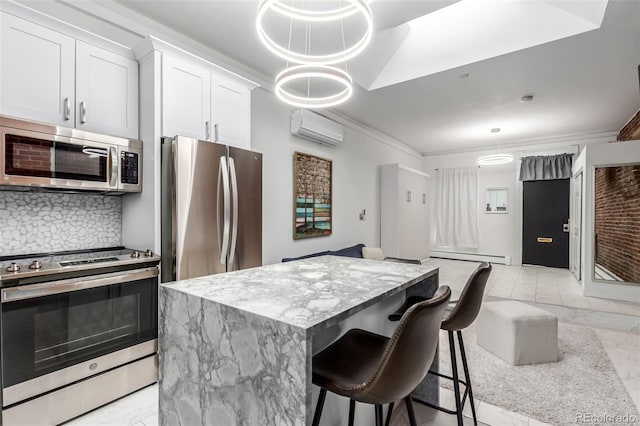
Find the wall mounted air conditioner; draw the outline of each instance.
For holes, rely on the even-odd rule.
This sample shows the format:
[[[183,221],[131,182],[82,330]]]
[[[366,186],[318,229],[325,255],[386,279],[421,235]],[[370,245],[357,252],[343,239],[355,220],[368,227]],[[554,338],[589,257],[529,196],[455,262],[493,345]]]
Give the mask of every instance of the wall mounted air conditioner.
[[[318,143],[330,146],[335,146],[341,144],[343,140],[344,132],[343,126],[329,119],[311,111],[298,109],[293,111],[291,121],[291,134],[299,136]]]

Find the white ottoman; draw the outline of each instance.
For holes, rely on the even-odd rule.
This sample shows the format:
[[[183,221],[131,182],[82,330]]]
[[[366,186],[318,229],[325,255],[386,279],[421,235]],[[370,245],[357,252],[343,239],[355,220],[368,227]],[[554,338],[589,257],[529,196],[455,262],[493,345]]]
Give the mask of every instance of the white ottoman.
[[[477,344],[511,365],[522,365],[552,362],[557,362],[558,358],[557,337],[557,317],[550,313],[539,308],[515,301],[485,302],[479,316],[477,326]]]

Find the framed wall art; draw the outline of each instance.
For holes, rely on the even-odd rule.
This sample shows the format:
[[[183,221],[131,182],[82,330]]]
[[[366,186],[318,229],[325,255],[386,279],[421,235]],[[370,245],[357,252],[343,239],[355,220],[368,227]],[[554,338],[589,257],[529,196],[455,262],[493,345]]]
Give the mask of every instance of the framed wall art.
[[[294,152],[294,226],[293,239],[300,239],[332,235],[332,160],[298,152]]]

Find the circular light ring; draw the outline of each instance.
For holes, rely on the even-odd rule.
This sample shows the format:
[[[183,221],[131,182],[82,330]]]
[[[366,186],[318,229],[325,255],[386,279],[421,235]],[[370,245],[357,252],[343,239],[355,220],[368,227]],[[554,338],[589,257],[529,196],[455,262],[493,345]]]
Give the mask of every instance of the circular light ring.
[[[351,8],[361,13],[367,22],[367,28],[361,38],[351,46],[341,51],[335,53],[324,55],[310,55],[297,52],[288,49],[282,46],[269,37],[262,24],[263,17],[268,10],[273,10],[279,13],[283,5],[276,0],[263,0],[258,9],[256,21],[256,29],[260,40],[265,46],[269,50],[277,56],[290,62],[301,64],[320,64],[329,65],[344,62],[356,56],[364,50],[371,40],[373,32],[373,20],[370,8],[365,0],[346,0],[351,3],[349,6],[333,10],[341,10]],[[323,21],[330,21],[341,19],[346,12],[344,12],[336,18],[328,19],[323,19]],[[356,12],[351,12],[345,16],[349,16]],[[321,13],[307,11],[304,13]],[[279,5],[274,8],[275,3]],[[284,16],[291,16],[285,13]],[[331,11],[321,12],[328,13]]]
[[[483,156],[478,159],[478,165],[497,165],[509,163],[513,161],[513,155],[509,154],[493,154],[491,155],[487,155]]]
[[[345,72],[339,68],[323,65],[298,65],[286,69],[278,74],[276,80],[275,93],[281,100],[293,106],[305,108],[322,108],[334,106],[342,103],[348,100],[353,94],[353,85],[351,77]],[[297,80],[310,78],[331,80],[344,85],[344,90],[332,95],[321,97],[309,97],[299,96],[287,91],[286,87],[287,83]]]
[[[293,7],[276,0],[272,2],[270,8],[275,11],[284,16],[299,20],[312,22],[333,21],[346,18],[358,12],[360,10],[353,4],[359,1],[349,1],[349,4],[345,6],[324,11],[316,11]],[[367,0],[360,0],[359,2],[367,5]]]

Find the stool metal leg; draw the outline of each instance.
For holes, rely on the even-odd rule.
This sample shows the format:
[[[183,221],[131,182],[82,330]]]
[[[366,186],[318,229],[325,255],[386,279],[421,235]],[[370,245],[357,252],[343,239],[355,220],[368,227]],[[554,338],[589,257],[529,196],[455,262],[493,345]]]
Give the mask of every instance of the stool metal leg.
[[[449,342],[450,346],[452,369],[452,373],[454,384],[454,392],[456,408],[456,413],[458,424],[459,426],[463,426],[462,411],[459,380],[457,365],[457,361],[455,351],[455,342],[453,334],[453,331],[448,331]]]
[[[323,408],[326,396],[327,390],[323,388],[321,388],[317,404],[312,423],[312,426],[318,426],[319,424]]]
[[[378,404],[375,404],[375,422],[376,426],[383,426],[383,414],[382,405]]]
[[[477,420],[472,388],[466,355],[463,341],[462,334],[460,330],[457,331],[459,345],[461,353],[462,360],[466,383],[465,387],[468,392],[474,423],[474,425],[477,425]]]
[[[408,395],[405,399],[406,406],[409,419],[410,426],[417,426],[414,409],[413,406],[412,399],[411,395]]]
[[[385,426],[389,426],[390,424],[391,419],[393,411],[394,406],[394,402],[391,402],[389,405],[386,419]]]
[[[350,399],[349,414],[348,426],[354,426],[355,414],[356,401],[354,399]]]

